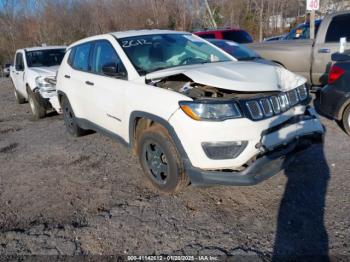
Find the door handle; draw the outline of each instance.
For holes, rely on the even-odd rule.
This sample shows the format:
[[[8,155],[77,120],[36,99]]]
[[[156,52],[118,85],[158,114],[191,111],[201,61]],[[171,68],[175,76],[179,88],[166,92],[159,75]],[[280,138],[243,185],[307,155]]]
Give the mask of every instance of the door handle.
[[[95,84],[92,82],[88,81],[84,82],[88,85],[93,86]]]
[[[68,75],[64,75],[65,78],[70,79],[70,76]]]
[[[331,51],[331,49],[327,48],[321,48],[323,49],[319,49],[318,52],[319,53],[330,53]]]

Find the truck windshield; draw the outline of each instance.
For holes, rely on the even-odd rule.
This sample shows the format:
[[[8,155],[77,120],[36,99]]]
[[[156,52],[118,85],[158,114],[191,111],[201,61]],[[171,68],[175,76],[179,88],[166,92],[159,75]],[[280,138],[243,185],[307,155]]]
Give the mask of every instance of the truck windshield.
[[[30,51],[26,51],[26,58],[28,67],[47,67],[60,65],[63,58],[65,54],[65,49],[51,49],[49,50],[42,50]]]
[[[118,39],[120,44],[133,65],[140,75],[144,75],[148,73],[177,66],[221,62],[232,61],[232,58],[209,44],[200,38],[189,34],[159,34],[155,35],[151,35],[137,36]]]
[[[289,33],[288,33],[284,39],[285,40],[290,40],[305,39],[309,39],[310,37],[310,26],[307,22],[307,24],[300,25],[296,28],[295,28]],[[316,37],[320,24],[320,22],[315,22],[315,35]]]

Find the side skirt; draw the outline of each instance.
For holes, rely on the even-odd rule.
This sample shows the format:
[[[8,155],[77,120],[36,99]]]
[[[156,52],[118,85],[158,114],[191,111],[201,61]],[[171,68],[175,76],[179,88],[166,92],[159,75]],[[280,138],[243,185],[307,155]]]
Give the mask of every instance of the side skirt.
[[[91,130],[101,134],[110,138],[120,143],[124,146],[128,148],[130,148],[130,144],[127,142],[120,136],[100,126],[95,124],[88,120],[81,118],[76,118],[76,120],[79,126],[84,129],[87,130]]]

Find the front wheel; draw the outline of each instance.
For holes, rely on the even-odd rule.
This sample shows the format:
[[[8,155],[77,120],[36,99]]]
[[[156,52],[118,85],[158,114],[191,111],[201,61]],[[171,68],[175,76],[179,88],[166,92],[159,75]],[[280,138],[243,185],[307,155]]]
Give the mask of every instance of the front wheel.
[[[38,101],[38,100],[35,96],[34,92],[33,92],[30,90],[27,91],[28,95],[28,101],[30,105],[31,111],[35,120],[38,120],[45,117],[46,115],[46,109],[44,105]]]
[[[174,193],[184,188],[189,184],[189,180],[187,176],[184,172],[183,164],[175,147],[166,129],[160,125],[156,124],[148,128],[141,133],[138,140],[137,153],[143,170],[147,177],[158,190],[168,193]]]
[[[14,95],[17,103],[20,104],[24,104],[26,101],[26,99],[21,96],[15,87],[14,88]]]
[[[350,134],[350,105],[345,109],[342,120],[342,125],[345,131],[349,136]]]

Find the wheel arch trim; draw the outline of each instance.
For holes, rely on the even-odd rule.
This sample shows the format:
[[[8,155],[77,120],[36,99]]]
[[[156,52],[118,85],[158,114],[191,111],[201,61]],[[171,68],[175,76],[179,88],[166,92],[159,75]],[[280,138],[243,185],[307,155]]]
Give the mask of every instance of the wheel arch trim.
[[[181,160],[187,160],[189,159],[180,140],[175,131],[175,130],[171,124],[166,120],[165,119],[153,114],[142,111],[133,111],[130,116],[129,121],[129,144],[131,148],[134,148],[135,138],[136,119],[142,118],[150,120],[160,124],[167,130],[174,143],[177,150],[180,155]]]

